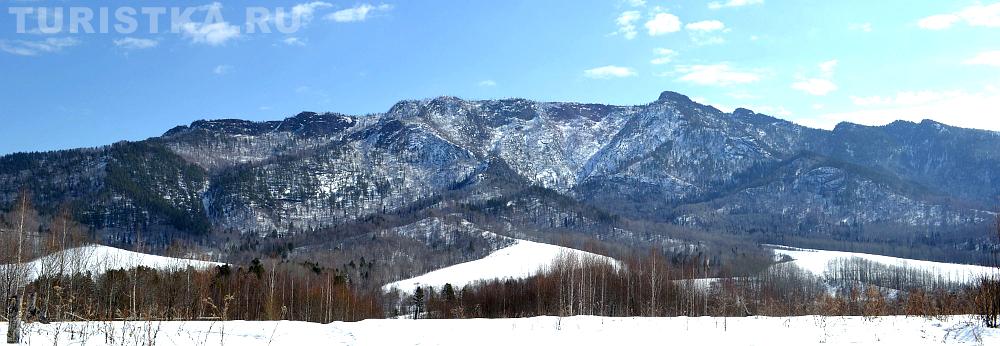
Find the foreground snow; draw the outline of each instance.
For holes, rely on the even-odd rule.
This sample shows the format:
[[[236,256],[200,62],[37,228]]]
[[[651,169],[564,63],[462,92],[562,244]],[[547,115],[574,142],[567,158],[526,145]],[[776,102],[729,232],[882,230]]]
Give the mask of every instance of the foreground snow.
[[[518,239],[514,244],[496,251],[481,259],[462,263],[430,272],[416,277],[391,283],[383,286],[384,291],[398,288],[403,291],[412,291],[418,286],[427,286],[440,287],[449,282],[458,288],[477,281],[498,278],[525,278],[536,274],[549,265],[562,254],[573,255],[577,258],[590,258],[607,260],[613,263],[618,262],[608,257],[570,248]]]
[[[142,266],[162,270],[172,270],[183,269],[189,266],[199,269],[206,269],[223,264],[218,262],[214,262],[184,259],[145,254],[101,245],[89,245],[81,247],[65,250],[39,258],[27,263],[27,282],[41,275],[61,272],[70,274],[90,272],[96,274],[118,269],[130,269]],[[0,265],[0,271],[13,269],[13,265]]]
[[[937,262],[900,258],[887,256],[848,252],[806,249],[780,246],[774,246],[775,255],[787,255],[793,259],[792,263],[818,276],[822,276],[831,262],[840,259],[860,258],[886,265],[920,269],[930,272],[950,281],[964,283],[973,281],[987,274],[996,273],[997,269],[983,266]]]
[[[675,317],[667,318],[609,318],[585,316],[563,318],[551,317],[481,320],[367,320],[362,322],[322,324],[283,321],[271,322],[228,321],[224,322],[108,322],[41,324],[28,324],[24,345],[221,345],[225,344],[245,346],[262,345],[477,345],[654,345],[677,344],[722,345],[808,345],[831,344],[924,345],[1000,345],[1000,330],[982,328],[966,315],[936,319],[896,316],[867,320],[861,317],[757,317],[735,318],[704,317],[698,318]],[[6,323],[0,325],[0,333],[6,334]]]

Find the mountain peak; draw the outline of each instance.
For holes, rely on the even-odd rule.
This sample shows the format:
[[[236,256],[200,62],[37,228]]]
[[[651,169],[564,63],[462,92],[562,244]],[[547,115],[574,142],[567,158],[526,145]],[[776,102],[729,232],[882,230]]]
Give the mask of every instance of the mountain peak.
[[[687,96],[676,92],[670,91],[663,91],[660,95],[657,101],[660,102],[665,102],[669,101],[678,102],[694,102]]]
[[[930,119],[925,119],[920,122],[920,125],[929,126],[948,126],[944,124]]]
[[[756,114],[754,111],[744,108],[740,107],[742,108],[737,108],[731,113],[735,116],[740,117],[747,117],[752,116]]]

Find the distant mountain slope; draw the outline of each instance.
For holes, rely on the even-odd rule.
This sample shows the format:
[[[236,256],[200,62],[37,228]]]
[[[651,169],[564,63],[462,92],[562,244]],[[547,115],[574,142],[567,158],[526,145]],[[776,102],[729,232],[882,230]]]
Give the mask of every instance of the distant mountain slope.
[[[146,254],[100,245],[89,245],[81,247],[69,249],[51,254],[31,261],[24,264],[26,275],[23,282],[28,282],[41,276],[52,275],[62,272],[66,275],[91,273],[95,275],[99,275],[111,270],[126,269],[133,269],[140,266],[166,271],[183,270],[189,267],[202,270],[224,265],[224,263],[159,256]],[[13,270],[15,264],[0,264],[0,271]]]
[[[169,130],[163,136],[99,148],[0,156],[0,206],[9,207],[20,189],[30,189],[39,208],[51,211],[70,201],[82,219],[114,241],[128,243],[139,228],[150,242],[168,242],[174,235],[207,239],[220,232],[260,235],[296,234],[416,211],[476,214],[476,223],[528,230],[558,229],[589,234],[649,234],[648,222],[733,234],[752,234],[773,241],[789,235],[850,241],[935,245],[926,234],[943,234],[953,248],[975,249],[982,233],[969,232],[995,217],[987,211],[1000,204],[1000,135],[994,132],[956,128],[929,121],[918,123],[899,122],[877,127],[841,123],[834,131],[811,129],[742,108],[728,114],[673,92],[665,92],[650,104],[630,106],[531,101],[522,99],[472,101],[451,97],[399,102],[386,113],[364,116],[304,112],[281,121],[203,120]]]
[[[835,262],[861,259],[888,266],[897,268],[923,271],[931,275],[936,276],[945,281],[961,283],[971,283],[985,276],[998,273],[998,269],[992,267],[917,260],[878,255],[859,253],[806,249],[786,247],[778,247],[774,249],[776,255],[787,256],[792,259],[791,263],[821,278]]]
[[[521,279],[535,275],[552,265],[557,259],[564,258],[574,261],[588,260],[605,261],[612,263],[618,262],[608,257],[570,248],[548,244],[515,239],[511,245],[500,249],[483,258],[439,269],[411,278],[390,283],[383,286],[383,290],[399,289],[404,292],[410,292],[417,287],[433,287],[438,289],[449,283],[458,288],[483,280],[498,279]]]

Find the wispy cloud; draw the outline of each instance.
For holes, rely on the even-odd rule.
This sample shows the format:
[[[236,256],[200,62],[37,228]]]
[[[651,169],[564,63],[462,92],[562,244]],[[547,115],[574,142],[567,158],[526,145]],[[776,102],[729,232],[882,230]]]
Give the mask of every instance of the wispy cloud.
[[[835,69],[839,63],[838,59],[835,59],[822,62],[818,65],[821,73],[823,77],[828,78],[832,78]]]
[[[116,46],[124,49],[133,50],[147,49],[156,47],[159,43],[159,41],[151,39],[138,38],[130,37],[125,37],[123,38],[114,40],[113,42]]]
[[[273,23],[278,23],[281,25],[297,25],[298,28],[303,28],[308,26],[313,21],[317,14],[321,9],[330,8],[335,5],[322,1],[313,1],[294,5],[289,11],[276,11],[273,16],[269,14],[265,19]]]
[[[240,28],[227,22],[204,23],[188,22],[180,25],[180,29],[183,36],[189,38],[193,43],[206,44],[213,46],[224,45],[227,41],[240,37]]]
[[[658,48],[653,51],[655,57],[649,63],[656,65],[666,64],[672,61],[672,59],[678,54],[673,50],[665,48]]]
[[[476,84],[480,87],[493,87],[497,85],[497,83],[493,80],[484,80],[479,82]]]
[[[634,39],[636,37],[637,33],[635,22],[639,20],[641,16],[640,11],[625,11],[615,19],[619,29],[618,29],[617,33],[622,35],[625,39],[630,40]]]
[[[223,64],[224,65],[220,65],[216,66],[213,70],[213,73],[217,75],[223,75],[231,73],[234,69],[233,65],[229,65]]]
[[[761,78],[760,74],[754,71],[745,71],[735,69],[727,63],[718,63],[720,64],[678,66],[675,71],[683,75],[676,80],[702,85],[717,86],[725,86],[750,83],[759,81]]]
[[[685,29],[689,32],[691,39],[695,44],[701,45],[718,44],[726,42],[719,34],[723,32],[728,32],[728,30],[723,22],[716,20],[705,20],[686,24]]]
[[[848,29],[854,31],[871,32],[873,31],[873,27],[871,23],[866,22],[864,23],[852,23],[848,25]]]
[[[329,14],[323,18],[337,22],[361,22],[366,20],[372,14],[378,12],[385,12],[391,10],[394,6],[387,4],[374,5],[368,4],[361,4],[354,7],[340,10]]]
[[[0,40],[0,50],[12,54],[24,56],[35,56],[44,53],[53,53],[58,52],[68,47],[79,45],[81,41],[72,37],[52,37],[42,40],[16,40],[10,41],[4,40]]]
[[[214,46],[222,45],[231,40],[239,37],[241,32],[239,26],[221,20],[222,17],[221,12],[223,5],[217,1],[211,4],[201,6],[197,8],[208,13],[205,22],[199,22],[187,21],[176,23],[172,23],[174,30],[178,32],[184,37],[190,39],[192,43],[203,44]],[[216,19],[214,21],[208,18]]]
[[[838,89],[837,85],[833,82],[831,80],[834,74],[835,69],[838,64],[838,60],[834,59],[820,63],[818,66],[820,72],[819,77],[809,78],[800,77],[799,79],[790,86],[794,89],[816,96],[824,96]]]
[[[958,23],[963,23],[969,26],[980,27],[1000,27],[1000,2],[992,4],[984,5],[978,3],[964,8],[956,12],[950,13],[932,15],[920,19],[917,23],[919,27],[929,30],[942,30],[947,29]]]
[[[708,3],[708,8],[714,10],[725,8],[730,8],[741,7],[750,5],[763,4],[764,0],[729,0],[725,2],[719,2],[717,1]]]
[[[973,65],[985,65],[989,66],[1000,67],[1000,50],[995,50],[993,51],[986,51],[982,52],[971,58],[963,61],[964,64]]]
[[[303,39],[298,38],[298,37],[291,36],[283,39],[282,42],[287,45],[292,46],[305,46],[306,44],[305,40]]]
[[[315,12],[319,9],[332,7],[333,5],[329,3],[321,1],[316,1],[307,3],[294,5],[291,11],[292,16],[297,16],[300,20],[303,25],[311,22],[315,15]]]
[[[808,79],[803,79],[793,83],[791,88],[798,90],[817,96],[821,96],[826,95],[838,89],[835,83],[825,79],[815,78],[810,78]]]
[[[612,65],[608,65],[606,66],[598,67],[590,69],[584,71],[584,75],[589,78],[596,79],[600,79],[621,78],[635,76],[636,72],[631,68]]]
[[[717,31],[725,29],[725,25],[723,22],[716,20],[705,20],[686,24],[684,28],[690,31],[706,32],[710,32]]]
[[[668,13],[657,13],[653,18],[645,23],[645,27],[646,27],[650,36],[657,36],[680,31],[681,27],[681,22],[678,16]]]

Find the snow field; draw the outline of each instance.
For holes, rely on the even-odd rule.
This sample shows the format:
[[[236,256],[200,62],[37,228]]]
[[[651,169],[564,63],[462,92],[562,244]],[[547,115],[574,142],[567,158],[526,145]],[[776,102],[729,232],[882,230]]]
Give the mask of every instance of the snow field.
[[[836,251],[805,249],[780,246],[774,246],[775,255],[787,255],[793,259],[792,263],[818,276],[823,276],[830,262],[841,259],[859,258],[886,265],[925,270],[953,282],[968,283],[976,280],[984,275],[997,273],[997,269],[984,266],[937,262],[900,258],[881,255]]]
[[[131,269],[142,266],[160,270],[181,270],[189,266],[199,269],[208,269],[224,263],[174,258],[146,254],[100,245],[89,245],[65,250],[42,257],[25,264],[27,273],[26,282],[33,280],[42,275],[61,272],[72,274],[90,272],[94,274],[99,274],[110,270],[123,269]],[[0,265],[0,271],[16,269],[13,264]]]
[[[418,286],[425,286],[440,287],[448,283],[458,288],[480,280],[512,278],[525,278],[536,274],[562,255],[572,255],[578,258],[590,258],[618,263],[617,261],[608,257],[565,247],[523,240],[517,240],[513,245],[500,249],[481,259],[462,263],[440,269],[409,279],[393,282],[383,286],[386,291],[397,288],[404,292],[411,292]]]
[[[982,328],[969,316],[956,316],[933,319],[918,317],[892,316],[879,318],[802,316],[798,317],[746,317],[738,318],[704,317],[620,318],[585,316],[569,317],[541,317],[513,319],[431,320],[372,320],[323,324],[284,321],[170,322],[81,322],[27,325],[24,345],[79,345],[83,346],[152,344],[159,345],[319,345],[575,345],[721,345],[837,345],[854,344],[877,345],[1000,345],[1000,330]],[[0,324],[0,333],[6,333],[6,324]]]

